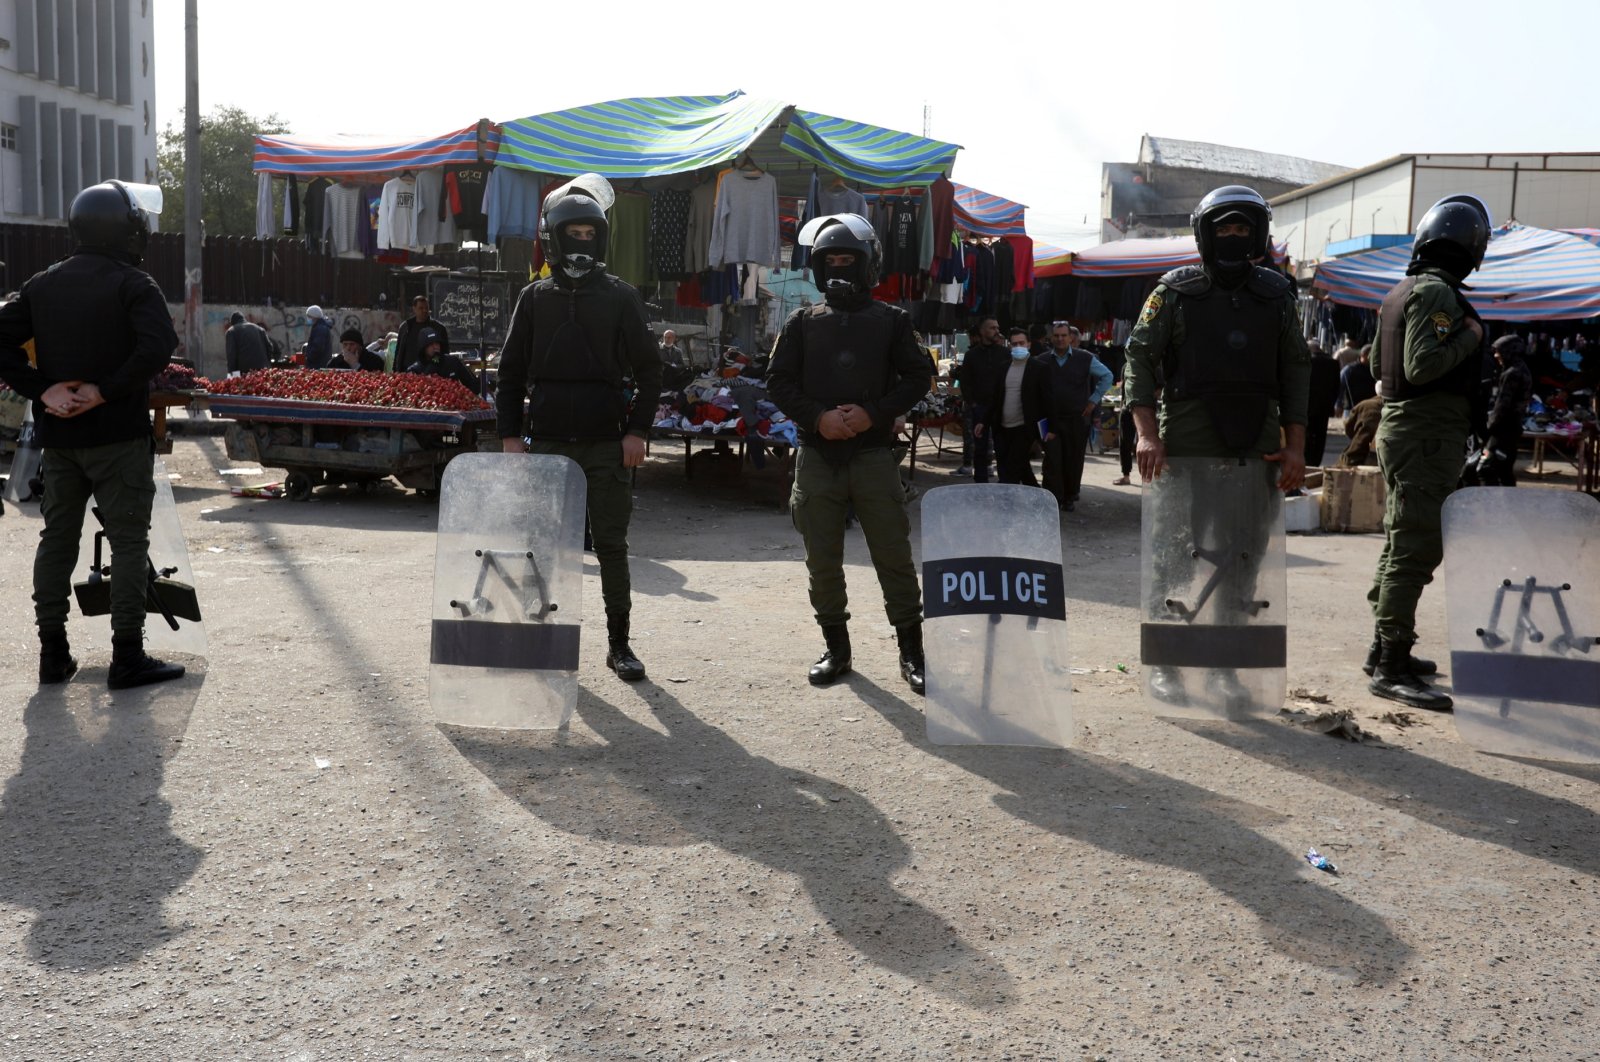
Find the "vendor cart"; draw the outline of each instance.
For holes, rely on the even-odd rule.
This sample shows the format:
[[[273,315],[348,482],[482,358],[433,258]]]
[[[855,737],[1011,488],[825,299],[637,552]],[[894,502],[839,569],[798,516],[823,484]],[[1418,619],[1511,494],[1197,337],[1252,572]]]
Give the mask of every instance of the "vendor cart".
[[[228,457],[286,469],[285,493],[291,500],[306,500],[317,485],[347,483],[365,488],[390,475],[405,486],[424,494],[437,494],[445,465],[459,454],[477,450],[480,425],[494,421],[494,410],[438,411],[330,403],[317,401],[220,394],[210,397],[212,415],[233,420],[224,437]]]

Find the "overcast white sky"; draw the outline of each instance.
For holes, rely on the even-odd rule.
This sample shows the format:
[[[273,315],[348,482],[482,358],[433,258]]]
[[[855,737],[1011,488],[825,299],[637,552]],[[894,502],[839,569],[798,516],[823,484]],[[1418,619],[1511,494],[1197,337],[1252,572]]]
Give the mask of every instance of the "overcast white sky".
[[[921,133],[924,104],[932,106],[932,136],[961,144],[954,179],[1028,205],[1028,230],[1037,238],[1074,247],[1096,242],[1101,162],[1133,160],[1142,134],[1221,143],[1359,167],[1402,151],[1600,152],[1600,78],[1594,56],[1600,37],[1600,5],[1587,0],[1350,0],[1211,3],[924,2],[899,5],[829,2],[810,5],[484,2],[480,0],[388,0],[372,5],[325,0],[199,0],[201,111],[232,104],[259,116],[278,113],[295,133],[434,135],[485,117],[498,121],[615,98],[745,91],[840,117]],[[184,99],[184,0],[155,0],[157,109],[160,126],[179,122]]]

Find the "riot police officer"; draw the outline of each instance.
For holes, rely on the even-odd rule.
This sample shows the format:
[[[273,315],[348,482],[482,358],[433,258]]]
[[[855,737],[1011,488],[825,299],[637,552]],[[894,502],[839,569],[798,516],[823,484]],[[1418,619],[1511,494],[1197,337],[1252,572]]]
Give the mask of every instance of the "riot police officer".
[[[148,408],[148,383],[167,365],[178,344],[165,297],[151,277],[138,268],[152,229],[141,197],[160,194],[153,188],[110,181],[82,190],[71,203],[68,228],[75,247],[72,255],[31,278],[13,301],[0,308],[0,377],[33,401],[45,491],[41,507],[44,525],[34,563],[34,602],[41,645],[39,683],[65,683],[78,669],[66,635],[72,575],[89,498],[96,499],[112,554],[111,614],[114,650],[107,685],[116,690],[179,678],[186,669],[147,656],[144,646],[150,518],[155,495],[152,432]],[[20,345],[33,338],[38,366],[31,366]]]
[[[1161,475],[1169,456],[1263,460],[1279,464],[1277,487],[1286,492],[1300,487],[1304,477],[1304,443],[1310,371],[1309,351],[1301,331],[1293,286],[1280,272],[1254,264],[1267,256],[1271,208],[1254,189],[1231,184],[1207,193],[1190,218],[1202,263],[1167,272],[1147,300],[1127,344],[1124,393],[1139,435],[1135,457],[1145,483]],[[1194,559],[1187,552],[1167,551],[1156,554],[1154,577],[1167,587],[1187,582]],[[1246,551],[1257,560],[1237,565],[1230,574],[1238,592],[1217,595],[1219,600],[1242,601],[1250,598],[1261,548]],[[1174,669],[1153,668],[1150,691],[1163,700],[1182,704],[1187,696]],[[1208,524],[1224,517],[1215,507],[1196,504],[1193,512],[1162,514],[1159,519]],[[1236,675],[1220,670],[1207,679],[1227,701],[1244,697]],[[1264,522],[1250,532],[1254,546],[1264,545],[1268,531]],[[1195,537],[1204,537],[1205,527],[1194,526]]]
[[[606,665],[625,681],[643,680],[646,669],[630,646],[631,589],[626,543],[632,503],[630,470],[642,464],[662,377],[661,359],[637,290],[605,271],[609,224],[600,203],[579,191],[565,191],[547,205],[539,239],[552,275],[527,286],[519,295],[502,352],[498,386],[498,428],[504,451],[563,455],[583,468],[587,486],[588,521],[600,572],[609,643]],[[523,414],[524,398],[530,401],[525,425]],[[629,404],[629,389],[639,398]]]
[[[798,242],[810,245],[809,266],[824,294],[824,303],[796,310],[786,321],[774,347],[768,379],[771,398],[800,428],[802,446],[797,454],[791,500],[791,517],[805,544],[810,600],[827,649],[807,677],[813,685],[826,685],[852,671],[844,566],[845,521],[852,506],[863,531],[884,596],[887,616],[897,633],[901,673],[916,693],[925,691],[921,593],[911,550],[903,484],[890,446],[893,424],[929,391],[932,369],[906,311],[872,300],[882,256],[872,224],[856,214],[828,215],[809,222]]]
[[[1423,679],[1437,670],[1432,662],[1413,656],[1416,605],[1443,556],[1442,507],[1458,481],[1482,368],[1483,325],[1460,289],[1465,278],[1482,264],[1492,230],[1487,208],[1473,196],[1450,196],[1433,205],[1419,224],[1406,277],[1384,298],[1370,362],[1384,404],[1376,448],[1386,484],[1385,542],[1368,597],[1374,609],[1375,633],[1364,670],[1371,675],[1369,691],[1381,697],[1432,710],[1451,710],[1454,702]]]

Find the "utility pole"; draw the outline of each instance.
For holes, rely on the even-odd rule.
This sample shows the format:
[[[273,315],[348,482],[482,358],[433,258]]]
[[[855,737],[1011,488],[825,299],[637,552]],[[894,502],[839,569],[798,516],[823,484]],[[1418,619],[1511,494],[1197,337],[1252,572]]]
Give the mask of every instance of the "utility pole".
[[[204,362],[202,275],[202,211],[197,9],[197,0],[185,0],[186,69],[185,124],[185,195],[184,250],[185,357],[203,374],[207,368]]]

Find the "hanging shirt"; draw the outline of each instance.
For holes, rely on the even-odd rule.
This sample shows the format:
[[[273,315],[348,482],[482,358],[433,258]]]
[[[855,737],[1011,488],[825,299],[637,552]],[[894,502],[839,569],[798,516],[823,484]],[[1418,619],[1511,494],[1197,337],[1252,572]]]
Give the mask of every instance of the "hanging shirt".
[[[932,213],[934,246],[942,250],[950,246],[954,225],[954,186],[943,175],[929,186],[926,203],[927,207]]]
[[[610,215],[610,230],[607,260],[609,273],[636,287],[654,282],[650,271],[648,241],[651,203],[648,196],[634,193],[624,193],[616,196]]]
[[[864,217],[868,216],[868,208],[865,196],[860,192],[841,184],[836,186],[821,188],[817,194],[817,216],[823,216],[846,213],[853,213]]]
[[[321,239],[325,229],[326,193],[333,182],[327,178],[318,176],[308,182],[304,195],[302,215],[308,246],[314,247]]]
[[[685,255],[692,195],[689,189],[665,189],[655,194],[651,202],[650,225],[650,242],[652,263],[657,274],[664,280],[681,280],[689,275],[685,263]]]
[[[685,248],[685,269],[692,274],[702,273],[710,268],[709,253],[711,237],[714,226],[717,189],[722,177],[719,173],[718,180],[701,183],[692,189],[690,212]]]
[[[256,238],[263,240],[272,239],[275,235],[272,175],[261,171],[258,175],[258,198],[256,216]]]
[[[885,262],[885,271],[890,273],[913,274],[921,271],[920,230],[916,201],[908,197],[897,197],[891,201],[889,212],[889,237],[886,243]]]
[[[480,236],[486,232],[487,218],[484,211],[485,191],[490,169],[485,166],[452,166],[445,174],[445,192],[454,225],[459,229],[467,229]]]
[[[417,181],[410,177],[399,177],[387,181],[382,188],[377,227],[377,249],[393,248],[408,249],[417,246]]]
[[[327,189],[325,196],[326,209],[323,234],[329,242],[330,253],[343,257],[360,256],[360,231],[366,220],[366,211],[361,187],[354,185],[337,185]]]
[[[416,245],[426,248],[438,245],[451,245],[457,241],[456,226],[453,215],[446,202],[444,191],[445,172],[441,169],[433,168],[419,171],[416,178],[417,214]]]
[[[495,242],[506,237],[537,239],[539,228],[539,216],[542,203],[540,176],[532,172],[498,165],[491,170],[484,189],[483,198],[488,241]]]
[[[297,235],[299,231],[299,199],[298,184],[296,176],[290,174],[287,178],[283,209],[283,234],[291,236]]]
[[[781,263],[781,240],[779,228],[777,182],[771,174],[740,171],[730,172],[722,181],[718,193],[708,256],[712,266],[748,262],[777,268]]]

